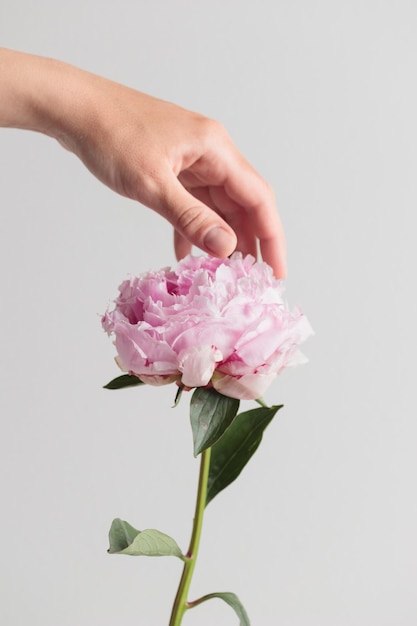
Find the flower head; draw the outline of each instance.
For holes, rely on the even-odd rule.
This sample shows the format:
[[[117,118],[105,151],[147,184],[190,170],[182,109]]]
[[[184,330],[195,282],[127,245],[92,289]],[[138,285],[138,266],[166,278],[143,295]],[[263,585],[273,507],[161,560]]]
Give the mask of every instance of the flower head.
[[[176,269],[166,268],[124,281],[119,288],[119,296],[115,301],[115,307],[103,316],[102,323],[108,334],[114,336],[117,353],[116,361],[122,370],[138,376],[143,382],[159,385],[175,381],[189,388],[211,385],[222,394],[239,399],[254,399],[260,397],[275,377],[286,367],[304,362],[305,358],[298,349],[298,345],[313,333],[305,316],[297,308],[291,313],[283,298],[283,282],[274,278],[270,267],[265,262],[256,262],[253,257],[234,253],[230,259],[220,259],[207,256],[196,257],[189,255],[179,263]]]

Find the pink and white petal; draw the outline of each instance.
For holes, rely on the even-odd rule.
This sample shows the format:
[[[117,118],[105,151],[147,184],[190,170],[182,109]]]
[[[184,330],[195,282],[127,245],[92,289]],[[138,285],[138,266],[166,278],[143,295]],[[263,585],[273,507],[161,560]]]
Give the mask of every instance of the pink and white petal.
[[[207,345],[196,345],[181,351],[178,357],[178,368],[182,373],[181,383],[189,388],[205,386],[210,382],[216,363],[222,361],[222,352],[213,346]]]
[[[233,351],[234,347],[240,336],[240,330],[238,326],[233,327],[229,323],[219,319],[215,320],[207,320],[203,319],[197,322],[186,324],[183,331],[177,330],[177,335],[175,338],[174,333],[170,333],[170,337],[173,341],[170,345],[178,354],[185,350],[192,348],[198,345],[202,346],[215,344],[215,347],[220,350],[225,360]]]
[[[276,377],[275,373],[266,374],[254,373],[236,377],[220,373],[217,369],[212,378],[213,387],[221,394],[234,398],[244,400],[253,400],[261,397]]]
[[[119,361],[123,366],[123,370],[133,372],[139,376],[143,374],[173,375],[178,373],[177,360],[177,355],[166,343],[152,336],[146,332],[140,331],[137,327],[133,327],[126,324],[117,324],[114,329],[115,335],[115,344],[119,357]],[[152,354],[152,360],[149,359]]]
[[[142,374],[138,377],[145,383],[154,386],[160,386],[172,383],[180,380],[180,374],[178,373],[174,375],[168,375],[164,376],[160,375],[148,375]]]

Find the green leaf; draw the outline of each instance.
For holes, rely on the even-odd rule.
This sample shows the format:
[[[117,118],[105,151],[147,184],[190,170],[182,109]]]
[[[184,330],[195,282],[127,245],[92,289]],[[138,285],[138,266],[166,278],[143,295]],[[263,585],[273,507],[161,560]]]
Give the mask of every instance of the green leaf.
[[[240,621],[240,626],[250,626],[250,621],[245,609],[239,599],[234,593],[228,592],[218,592],[209,594],[195,601],[190,603],[190,607],[193,607],[213,598],[217,598],[221,599],[233,608],[238,617]]]
[[[103,388],[112,390],[127,387],[141,385],[145,383],[141,380],[135,375],[126,374],[118,377],[114,379],[104,386]]]
[[[258,447],[262,439],[263,432],[273,418],[276,413],[283,405],[268,407],[261,407],[238,414],[221,439],[214,444],[212,448],[209,472],[206,505],[221,491],[237,478]]]
[[[184,387],[183,385],[179,385],[175,396],[174,403],[174,404],[172,408],[176,408],[178,405],[181,399]]]
[[[220,439],[235,417],[239,407],[239,400],[234,399],[223,395],[213,389],[197,388],[192,397],[190,404],[190,417],[192,429],[194,445],[194,455],[196,456],[203,451],[211,446]]]
[[[109,535],[110,546],[108,552],[112,554],[125,554],[135,556],[175,556],[182,559],[183,556],[179,547],[175,541],[167,535],[155,529],[149,529],[142,531],[138,531],[127,522],[120,519],[115,519],[112,523]]]

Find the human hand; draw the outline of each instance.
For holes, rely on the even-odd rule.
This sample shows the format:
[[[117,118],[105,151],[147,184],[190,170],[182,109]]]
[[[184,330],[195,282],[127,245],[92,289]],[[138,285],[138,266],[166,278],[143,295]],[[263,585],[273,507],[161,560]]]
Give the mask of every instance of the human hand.
[[[119,84],[57,61],[12,52],[27,69],[26,89],[30,91],[29,103],[24,109],[26,117],[19,127],[31,128],[54,137],[64,146],[76,154],[96,177],[116,192],[138,201],[156,211],[167,219],[175,229],[174,243],[176,255],[180,258],[188,254],[193,244],[216,256],[226,257],[236,249],[256,256],[258,240],[263,259],[271,265],[277,278],[285,276],[286,270],[285,238],[271,189],[239,152],[223,127],[217,122]]]

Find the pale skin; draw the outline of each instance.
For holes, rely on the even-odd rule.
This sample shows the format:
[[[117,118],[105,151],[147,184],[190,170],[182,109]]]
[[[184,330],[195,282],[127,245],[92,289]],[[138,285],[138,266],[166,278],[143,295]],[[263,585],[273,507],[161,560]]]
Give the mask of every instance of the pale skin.
[[[38,131],[56,139],[66,148],[78,156],[87,168],[101,181],[113,190],[154,210],[168,220],[174,228],[174,245],[177,258],[181,258],[190,252],[193,245],[215,256],[227,257],[236,249],[257,256],[258,241],[262,257],[272,268],[278,278],[286,276],[286,248],[284,234],[271,187],[242,156],[221,124],[203,116],[59,61],[0,48],[0,126]]]

